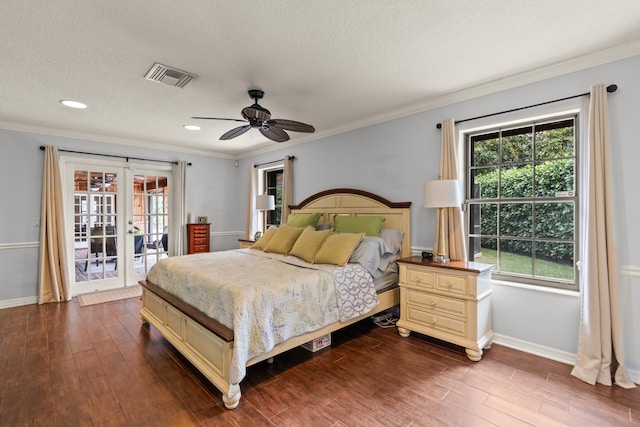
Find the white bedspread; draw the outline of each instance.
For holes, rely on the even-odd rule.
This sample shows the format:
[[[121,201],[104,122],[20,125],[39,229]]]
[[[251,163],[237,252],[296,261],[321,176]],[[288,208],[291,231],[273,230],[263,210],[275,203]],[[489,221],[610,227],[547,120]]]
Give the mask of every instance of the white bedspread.
[[[311,264],[292,256],[287,256],[248,249],[239,249],[228,251],[173,257],[161,260],[148,272],[147,279],[230,328],[234,331],[234,350],[230,375],[231,383],[238,383],[245,377],[247,361],[253,357],[269,351],[277,344],[295,336],[318,329],[337,321],[345,321],[366,313],[373,309],[378,302],[371,275],[360,264],[349,264],[344,267]]]

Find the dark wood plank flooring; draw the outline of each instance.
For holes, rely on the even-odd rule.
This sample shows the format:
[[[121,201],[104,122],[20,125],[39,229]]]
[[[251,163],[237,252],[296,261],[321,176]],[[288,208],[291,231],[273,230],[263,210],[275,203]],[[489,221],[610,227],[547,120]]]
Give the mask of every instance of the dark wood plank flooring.
[[[137,298],[81,308],[75,299],[70,303],[25,306],[0,310],[0,426],[40,425],[45,426],[412,426],[615,426],[640,424],[640,388],[625,390],[618,387],[590,386],[570,376],[570,366],[496,345],[487,351],[481,362],[470,362],[460,348],[448,348],[418,335],[402,339],[394,328],[377,328],[367,320],[332,335],[332,347],[314,354],[299,348],[277,357],[273,365],[262,363],[250,368],[241,386],[243,395],[238,409],[228,411],[222,406],[220,393],[165,341],[154,328],[142,327],[138,314],[141,302]]]

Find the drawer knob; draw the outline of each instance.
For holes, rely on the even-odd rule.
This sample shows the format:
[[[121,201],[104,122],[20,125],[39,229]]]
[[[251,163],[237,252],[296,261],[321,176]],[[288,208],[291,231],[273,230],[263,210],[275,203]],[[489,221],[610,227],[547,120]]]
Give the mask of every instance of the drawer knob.
[[[416,279],[417,284],[418,283],[421,282],[421,278],[419,275]]]
[[[451,289],[453,285],[452,284],[451,282],[447,282],[447,288],[450,289]]]
[[[437,301],[436,300],[432,300],[431,302],[431,306],[432,308],[436,306],[437,305]]]
[[[437,319],[433,318],[432,317],[431,324],[433,326],[435,326],[437,321]]]

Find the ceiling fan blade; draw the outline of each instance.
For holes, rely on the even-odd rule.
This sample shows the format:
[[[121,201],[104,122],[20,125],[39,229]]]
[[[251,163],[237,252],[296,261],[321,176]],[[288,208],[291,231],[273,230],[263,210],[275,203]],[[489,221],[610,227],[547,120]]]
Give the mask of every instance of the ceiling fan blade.
[[[238,122],[247,122],[246,120],[238,119],[225,118],[207,117],[190,117],[193,119],[199,119],[218,120],[234,121]]]
[[[311,125],[296,121],[291,120],[279,119],[270,119],[272,120],[267,120],[267,124],[276,126],[279,128],[298,132],[315,133],[315,128]]]
[[[242,126],[232,129],[224,134],[218,139],[222,140],[228,140],[239,136],[243,134],[248,131],[251,127],[251,125],[244,125],[246,126]]]
[[[262,134],[269,139],[278,142],[284,142],[290,139],[288,134],[283,130],[277,127],[262,126],[258,128]]]
[[[242,110],[242,115],[247,119],[254,119],[261,122],[269,120],[271,116],[269,110],[257,104],[253,104],[252,106],[246,107]]]

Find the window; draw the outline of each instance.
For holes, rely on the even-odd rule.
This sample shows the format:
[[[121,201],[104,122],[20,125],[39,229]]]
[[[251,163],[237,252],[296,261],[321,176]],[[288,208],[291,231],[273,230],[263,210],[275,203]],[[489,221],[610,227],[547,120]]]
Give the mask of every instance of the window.
[[[576,255],[578,222],[577,161],[577,116],[573,115],[536,122],[530,122],[508,127],[500,127],[466,134],[466,207],[469,235],[469,259],[494,265],[494,278],[569,289],[577,289]]]
[[[267,219],[267,227],[271,225],[278,225],[281,223],[282,211],[282,203],[284,170],[281,165],[278,169],[268,169],[263,171],[263,184],[264,182],[263,194],[273,195],[275,200],[275,209],[271,211],[266,211]]]

